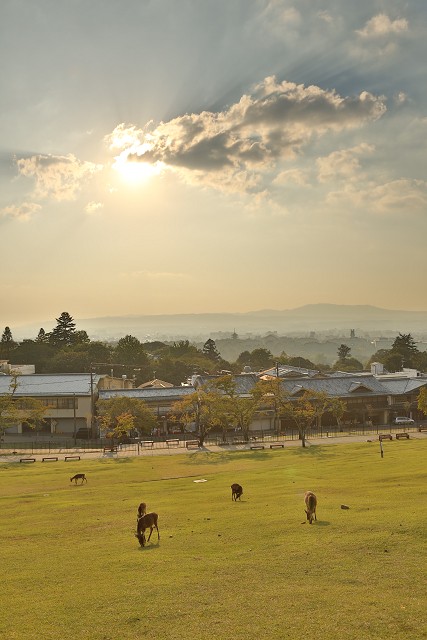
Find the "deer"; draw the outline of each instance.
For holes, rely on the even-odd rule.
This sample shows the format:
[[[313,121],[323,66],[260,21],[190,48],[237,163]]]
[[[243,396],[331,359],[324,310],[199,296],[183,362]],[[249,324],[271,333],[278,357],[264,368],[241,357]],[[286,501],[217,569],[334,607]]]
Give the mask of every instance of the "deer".
[[[158,518],[158,514],[152,512],[142,516],[138,519],[137,526],[137,531],[135,535],[138,539],[141,547],[145,546],[146,539],[145,538],[145,533],[146,529],[150,528],[150,533],[147,543],[150,539],[154,527],[157,529],[158,536],[158,540],[160,540],[159,530],[157,524]]]
[[[141,502],[138,508],[137,515],[137,523],[139,519],[146,514],[146,504],[145,502]]]
[[[74,479],[75,483],[76,484],[77,484],[77,480],[80,479],[83,481],[81,483],[82,485],[85,480],[87,484],[87,479],[84,473],[80,473],[78,474],[77,474],[71,478],[70,477],[70,482],[71,484]]]
[[[243,490],[242,486],[236,483],[234,483],[231,485],[232,495],[232,500],[236,501],[238,497],[240,499],[243,492]]]
[[[316,512],[317,502],[317,498],[313,492],[307,491],[304,496],[304,500],[308,510],[305,510],[309,524],[312,524],[314,518],[317,522]],[[305,524],[305,520],[302,524]]]

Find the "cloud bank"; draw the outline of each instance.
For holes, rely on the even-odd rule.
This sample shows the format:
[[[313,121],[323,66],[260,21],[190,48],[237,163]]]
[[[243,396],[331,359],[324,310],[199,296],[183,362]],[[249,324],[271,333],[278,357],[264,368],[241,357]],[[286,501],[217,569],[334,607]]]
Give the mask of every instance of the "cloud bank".
[[[28,220],[35,211],[41,209],[41,205],[34,203],[26,203],[26,202],[18,206],[13,205],[0,210],[0,214],[6,217],[10,217],[19,219],[24,220]]]
[[[166,122],[162,122],[150,132],[145,133],[142,142],[136,142],[143,132],[132,125],[119,125],[108,138],[115,147],[124,146],[125,141],[129,143],[117,160],[126,158],[126,162],[141,162],[169,167],[189,182],[201,182],[228,189],[246,191],[257,186],[260,179],[258,172],[266,171],[279,160],[292,158],[315,135],[322,135],[329,131],[337,132],[362,126],[381,117],[386,109],[383,100],[366,91],[353,97],[340,97],[334,90],[324,90],[314,85],[307,87],[284,81],[278,84],[273,76],[267,78],[255,88],[254,96],[244,95],[239,102],[224,111],[185,115]]]
[[[35,177],[36,181],[36,190],[34,195],[41,197],[51,197],[57,200],[74,199],[78,190],[80,190],[82,181],[86,178],[98,172],[102,169],[102,165],[96,165],[90,162],[83,162],[79,160],[72,154],[68,154],[67,156],[37,155],[27,159],[22,158],[16,160],[16,164],[21,175],[29,177]]]

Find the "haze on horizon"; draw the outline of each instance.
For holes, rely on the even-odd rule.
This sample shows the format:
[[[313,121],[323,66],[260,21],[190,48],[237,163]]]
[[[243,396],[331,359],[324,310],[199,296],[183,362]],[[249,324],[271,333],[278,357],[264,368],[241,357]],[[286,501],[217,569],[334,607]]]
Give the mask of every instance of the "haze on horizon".
[[[30,4],[8,0],[2,5],[1,38],[2,108],[0,118],[0,231],[1,235],[0,326],[13,326],[57,317],[66,309],[76,318],[147,314],[248,312],[260,309],[291,309],[309,304],[371,305],[388,309],[427,310],[426,268],[427,206],[426,156],[427,90],[425,60],[427,56],[427,7],[421,0],[366,1],[332,0],[211,0],[177,3],[172,0],[75,3],[36,0]]]

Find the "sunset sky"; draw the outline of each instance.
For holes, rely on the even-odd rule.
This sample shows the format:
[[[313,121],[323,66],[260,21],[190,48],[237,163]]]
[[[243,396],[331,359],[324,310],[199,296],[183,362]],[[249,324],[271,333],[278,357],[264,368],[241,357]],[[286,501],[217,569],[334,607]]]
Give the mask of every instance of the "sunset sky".
[[[427,6],[424,0],[298,0],[98,0],[4,0],[1,11],[0,208],[1,259],[0,327],[52,319],[67,310],[77,319],[108,315],[247,311],[266,308],[287,309],[310,303],[367,304],[393,309],[427,310],[427,179],[426,174],[427,92]]]

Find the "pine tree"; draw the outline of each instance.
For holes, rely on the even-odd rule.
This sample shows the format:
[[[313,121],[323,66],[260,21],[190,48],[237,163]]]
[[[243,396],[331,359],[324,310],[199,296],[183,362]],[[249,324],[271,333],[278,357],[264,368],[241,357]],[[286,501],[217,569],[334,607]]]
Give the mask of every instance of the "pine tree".
[[[40,328],[36,341],[38,343],[44,343],[48,342],[48,338],[49,336],[45,331],[43,328]]]
[[[67,312],[63,312],[60,317],[56,319],[57,325],[49,335],[49,342],[55,346],[61,347],[72,345],[74,341],[75,327],[76,326],[71,315]]]
[[[351,348],[344,344],[341,344],[337,351],[337,353],[339,360],[343,361],[347,358],[350,357],[351,352]]]
[[[1,338],[0,351],[3,358],[9,359],[10,353],[14,349],[16,345],[13,339],[11,329],[7,326],[6,326],[3,333]]]
[[[204,355],[208,358],[213,361],[218,361],[221,357],[217,350],[215,341],[211,339],[208,339],[205,343],[202,350]]]

